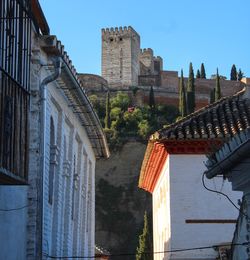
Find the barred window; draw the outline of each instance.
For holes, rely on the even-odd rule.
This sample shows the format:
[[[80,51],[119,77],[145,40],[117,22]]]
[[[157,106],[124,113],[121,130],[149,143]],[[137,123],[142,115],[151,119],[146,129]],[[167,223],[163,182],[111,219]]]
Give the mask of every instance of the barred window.
[[[0,3],[0,69],[4,72],[26,90],[29,90],[30,63],[31,45],[31,19],[29,14],[30,6],[30,1],[18,0],[2,0]]]
[[[21,0],[1,0],[0,3],[0,123],[0,183],[18,183],[27,181],[28,159],[28,119],[29,97],[30,73],[31,34],[31,20],[29,14],[30,6],[29,1]]]

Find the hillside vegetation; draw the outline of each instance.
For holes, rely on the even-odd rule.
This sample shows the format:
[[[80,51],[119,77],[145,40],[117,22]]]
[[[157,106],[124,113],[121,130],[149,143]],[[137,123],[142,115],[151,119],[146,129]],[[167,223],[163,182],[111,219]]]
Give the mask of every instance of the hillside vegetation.
[[[175,121],[178,115],[178,109],[171,105],[160,105],[154,104],[153,98],[150,99],[148,104],[141,106],[134,106],[128,94],[119,92],[116,95],[110,98],[108,94],[106,99],[101,99],[95,95],[90,96],[90,99],[97,113],[104,128],[111,150],[115,150],[117,148],[122,146],[128,139],[132,137],[139,141],[146,141],[150,134],[166,125],[167,125]]]

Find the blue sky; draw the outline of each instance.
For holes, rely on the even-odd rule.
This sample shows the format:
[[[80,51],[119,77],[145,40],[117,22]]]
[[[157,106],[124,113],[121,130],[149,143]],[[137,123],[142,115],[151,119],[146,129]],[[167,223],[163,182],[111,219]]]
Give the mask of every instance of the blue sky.
[[[188,75],[189,62],[192,62],[195,72],[203,61],[208,78],[215,73],[218,66],[220,74],[229,78],[232,64],[236,65],[237,69],[241,68],[245,75],[250,77],[250,17],[249,13],[250,7],[250,0],[164,0],[150,1],[128,0],[124,1],[112,0],[70,0],[39,0],[50,27],[51,33],[57,36],[63,43],[78,72],[85,73],[101,74],[101,28],[125,26],[132,26],[141,36],[141,48],[153,48],[155,56],[161,56],[164,61],[164,70],[184,70],[184,75]]]

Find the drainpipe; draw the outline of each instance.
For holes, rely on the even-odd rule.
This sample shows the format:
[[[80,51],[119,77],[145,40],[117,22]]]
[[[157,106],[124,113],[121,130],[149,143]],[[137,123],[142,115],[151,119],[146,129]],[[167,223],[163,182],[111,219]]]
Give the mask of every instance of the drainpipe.
[[[40,239],[40,244],[38,241],[39,253],[38,251],[39,257],[39,259],[43,259],[43,222],[44,204],[43,202],[44,198],[44,175],[45,167],[46,159],[45,161],[46,139],[45,131],[46,123],[46,116],[47,94],[47,90],[46,86],[50,83],[54,81],[60,76],[61,72],[61,58],[59,57],[53,57],[53,59],[52,59],[55,71],[50,75],[43,79],[43,80],[40,86],[41,104],[40,114],[41,116],[41,123],[40,128],[41,132],[40,145],[40,163],[41,167],[40,176],[40,193],[38,193],[38,199],[40,199],[40,212],[39,221],[40,219],[39,231],[38,235]]]

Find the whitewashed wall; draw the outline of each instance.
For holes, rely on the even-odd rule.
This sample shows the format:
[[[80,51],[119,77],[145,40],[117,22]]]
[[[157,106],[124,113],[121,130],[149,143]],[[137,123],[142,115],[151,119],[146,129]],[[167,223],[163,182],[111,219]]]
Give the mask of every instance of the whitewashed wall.
[[[235,224],[189,224],[184,221],[188,220],[211,219],[237,219],[239,213],[228,201],[224,196],[207,191],[202,184],[202,175],[205,169],[204,162],[207,158],[203,155],[170,155],[162,172],[153,194],[154,228],[154,251],[161,251],[171,249],[177,249],[198,247],[214,245],[232,241]],[[217,253],[212,249],[204,250],[188,251],[181,253],[172,253],[170,258],[166,253],[165,258],[155,255],[155,260],[161,259],[214,259]],[[205,179],[206,184],[209,188],[226,193],[237,205],[237,200],[242,198],[242,193],[232,191],[231,184],[225,181],[221,177],[217,177],[212,180]],[[166,236],[163,231],[165,229],[169,233]],[[160,228],[162,233],[158,232]]]
[[[77,116],[69,107],[69,105],[62,94],[56,83],[50,83],[47,87],[46,127],[45,131],[46,137],[46,164],[44,176],[44,201],[43,246],[43,253],[58,256],[66,255],[71,256],[73,255],[86,256],[94,254],[94,225],[95,221],[94,210],[94,200],[95,194],[94,185],[95,157],[91,145],[84,128],[79,122]],[[53,119],[55,130],[55,144],[57,153],[56,157],[53,201],[52,205],[48,202],[49,184],[50,154],[50,126],[51,118]]]
[[[75,255],[86,256],[94,254],[94,232],[92,227],[90,233],[87,229],[87,215],[90,222],[94,227],[95,216],[94,215],[94,188],[95,156],[89,139],[84,128],[80,123],[76,114],[74,114],[59,85],[55,82],[49,83],[46,87],[47,91],[46,98],[46,116],[45,129],[42,128],[41,109],[42,103],[40,89],[41,81],[53,72],[48,70],[46,66],[52,62],[41,49],[39,40],[33,34],[32,49],[31,84],[30,142],[30,148],[29,183],[28,198],[33,206],[29,208],[28,220],[27,249],[27,259],[35,259],[39,257],[40,233],[40,225],[41,221],[39,217],[40,203],[38,200],[38,194],[41,194],[41,188],[43,185],[43,223],[42,227],[43,239],[42,252],[46,254],[57,256],[68,255],[66,256]],[[53,121],[55,130],[55,144],[53,145],[54,161],[54,188],[53,201],[52,205],[48,202],[50,159],[50,129],[51,117]],[[46,139],[45,158],[45,170],[42,175],[41,146],[42,148],[41,135],[44,130]],[[75,194],[74,207],[72,205],[73,189]],[[72,220],[72,209],[74,208],[74,216]],[[43,174],[43,184],[40,182]],[[86,207],[91,204],[90,210]],[[75,168],[73,164],[75,160]],[[91,196],[87,195],[91,192]]]
[[[153,193],[153,232],[154,252],[162,252],[170,249],[171,228],[170,215],[170,195],[169,188],[170,190],[169,175],[169,157],[168,157],[164,166],[163,169]],[[160,253],[154,255],[154,260],[167,260],[169,256],[168,254]]]

